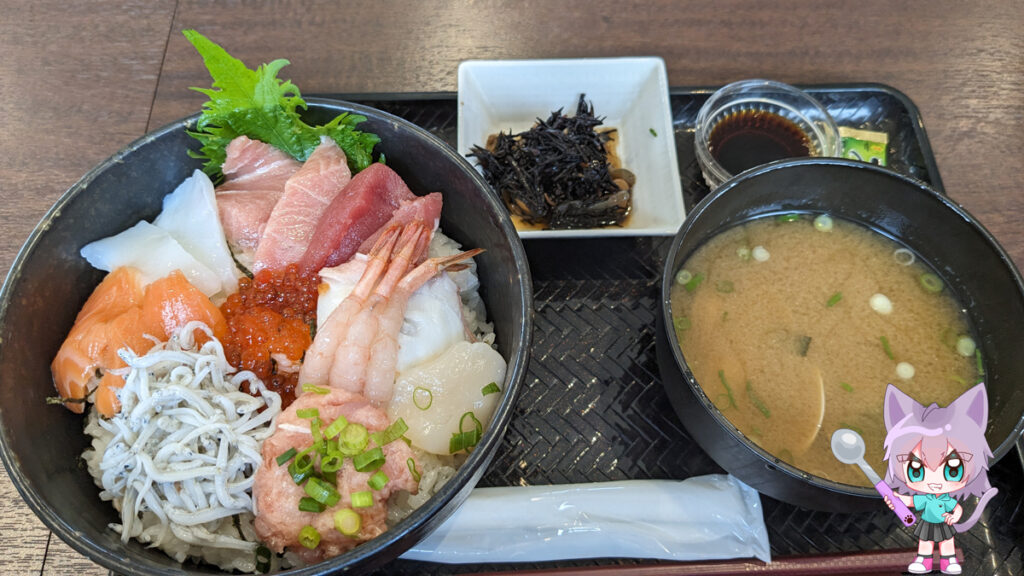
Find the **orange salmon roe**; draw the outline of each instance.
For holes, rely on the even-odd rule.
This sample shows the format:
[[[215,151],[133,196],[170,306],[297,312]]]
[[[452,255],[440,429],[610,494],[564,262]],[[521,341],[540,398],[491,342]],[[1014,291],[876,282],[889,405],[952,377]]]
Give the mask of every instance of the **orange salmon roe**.
[[[302,274],[295,264],[281,270],[261,270],[253,279],[243,278],[239,283],[239,291],[228,298],[220,308],[227,321],[230,334],[224,346],[227,359],[231,365],[239,369],[252,371],[271,389],[281,394],[284,408],[295,399],[295,389],[298,379],[298,367],[304,353],[312,341],[312,328],[316,323],[317,286],[319,282],[316,274]]]

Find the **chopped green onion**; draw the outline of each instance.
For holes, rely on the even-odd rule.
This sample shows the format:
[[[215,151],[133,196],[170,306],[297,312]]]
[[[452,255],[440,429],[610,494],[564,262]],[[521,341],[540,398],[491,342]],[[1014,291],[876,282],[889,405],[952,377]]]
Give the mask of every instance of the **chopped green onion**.
[[[777,216],[776,220],[779,222],[794,222],[800,220],[801,215],[797,213],[791,213],[789,214],[784,214]]]
[[[318,453],[323,454],[326,452],[326,443],[323,435],[321,432],[321,422],[318,416],[312,419],[310,425],[310,429],[313,440],[313,446]]]
[[[984,377],[985,373],[983,366],[981,353],[980,348],[976,348],[975,351],[976,364],[977,370],[979,377]]]
[[[325,506],[309,496],[300,498],[298,506],[298,511],[320,513],[325,510]]]
[[[943,291],[943,283],[939,277],[932,273],[924,273],[919,277],[919,281],[922,287],[929,293],[937,293]]]
[[[414,480],[418,483],[421,479],[421,475],[417,469],[414,459],[411,457],[407,459],[407,466]]]
[[[313,473],[314,460],[310,453],[313,447],[309,447],[298,454],[293,461],[289,464],[288,471],[293,480],[296,484],[301,484],[309,478]]]
[[[313,418],[319,418],[319,410],[316,408],[307,408],[305,409],[300,409],[296,411],[296,416],[300,418],[306,418],[304,419]]]
[[[347,536],[353,536],[357,534],[361,527],[361,516],[356,512],[348,508],[344,508],[335,512],[333,518],[335,528],[341,533]]]
[[[255,551],[256,569],[258,573],[266,573],[270,571],[271,567],[272,554],[270,550],[267,546],[260,544]]]
[[[841,388],[848,392],[853,392],[853,387],[849,384],[845,382],[840,382],[839,385]]]
[[[336,489],[326,482],[314,476],[309,478],[304,487],[306,494],[313,499],[327,507],[335,506],[340,499],[340,495]]]
[[[705,278],[703,274],[699,273],[693,276],[690,280],[683,285],[688,292],[692,292],[702,283]]]
[[[895,360],[894,355],[887,337],[883,335],[884,336],[880,336],[880,340],[884,351],[886,355],[890,360]]]
[[[383,471],[379,470],[370,477],[367,483],[369,487],[373,489],[378,491],[382,489],[388,482],[389,478]]]
[[[300,530],[299,539],[300,544],[308,549],[312,549],[318,546],[321,537],[318,531],[312,525],[306,525]]]
[[[675,276],[675,282],[680,285],[685,285],[693,279],[693,274],[685,268],[678,271]]]
[[[402,418],[398,418],[383,431],[373,433],[370,436],[378,446],[384,446],[402,437],[408,430],[408,426]]]
[[[353,456],[363,451],[369,443],[369,434],[365,426],[357,423],[351,423],[344,428],[338,437],[339,451],[346,456]]]
[[[732,392],[731,388],[728,383],[726,379],[724,374],[724,370],[719,370],[718,373],[721,382],[726,391],[729,403],[729,407],[736,407],[736,405]]]
[[[321,458],[320,465],[321,472],[336,472],[341,469],[344,461],[344,456],[338,452],[330,452]]]
[[[691,326],[691,321],[686,317],[677,317],[673,321],[674,326],[677,332],[687,331]]]
[[[827,215],[823,214],[816,217],[813,222],[815,229],[821,232],[829,232],[833,229],[834,223],[832,218]]]
[[[649,132],[653,137],[657,137],[658,135],[654,128],[649,128]]]
[[[353,464],[356,470],[360,472],[366,472],[376,470],[384,464],[385,457],[381,448],[378,446],[356,455],[353,458]]]
[[[830,308],[837,304],[841,301],[843,296],[841,292],[836,292],[830,296],[826,303],[826,307]]]
[[[318,386],[310,383],[306,383],[301,386],[301,390],[305,393],[313,393],[321,395],[325,395],[329,393],[331,389]]]
[[[433,398],[432,392],[430,390],[423,387],[415,387],[413,393],[413,403],[419,410],[426,410],[430,408],[432,404]]]
[[[750,248],[746,246],[742,246],[736,250],[736,254],[742,261],[746,261],[750,260],[751,256],[751,252]]]
[[[748,397],[757,409],[761,412],[764,417],[769,418],[771,414],[770,410],[759,396],[755,392],[749,379],[746,383],[746,392]]]
[[[496,393],[500,393],[500,388],[496,382],[492,382],[482,388],[481,392],[483,396],[485,396]]]
[[[729,280],[725,280],[717,282],[715,286],[717,291],[723,293],[732,293],[734,290],[734,283]]]
[[[319,477],[324,481],[337,489],[337,471],[325,471],[321,470]]]
[[[365,508],[373,505],[373,501],[372,492],[368,491],[351,492],[351,504],[353,508]]]
[[[974,340],[968,336],[960,336],[956,342],[956,349],[959,354],[965,357],[973,356],[977,348]]]
[[[480,437],[479,433],[475,430],[470,430],[470,431],[455,433],[451,436],[449,447],[449,452],[452,454],[462,451],[475,446],[479,443]]]
[[[464,420],[468,417],[472,420],[475,430],[480,434],[482,434],[482,423],[477,419],[472,411],[467,411],[460,417],[459,426],[459,431],[462,432],[464,427]]]
[[[950,378],[955,382],[963,386],[965,386],[969,383],[967,381],[959,376],[954,374]]]
[[[896,262],[904,266],[909,266],[913,264],[916,258],[914,254],[910,250],[903,248],[898,248],[893,253],[893,257]]]
[[[293,447],[292,447],[277,457],[276,461],[279,466],[283,465],[293,458],[297,454],[297,450]]]
[[[348,425],[348,421],[343,415],[339,415],[337,419],[332,422],[323,432],[324,436],[329,439],[335,439]]]

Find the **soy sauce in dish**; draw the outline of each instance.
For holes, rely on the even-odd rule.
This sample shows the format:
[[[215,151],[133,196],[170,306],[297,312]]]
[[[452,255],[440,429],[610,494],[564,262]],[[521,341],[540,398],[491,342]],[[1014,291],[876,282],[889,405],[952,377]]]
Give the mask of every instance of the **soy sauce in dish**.
[[[726,116],[714,126],[709,137],[709,147],[712,155],[721,166],[731,174],[736,174],[753,167],[773,161],[788,158],[812,156],[810,139],[798,125],[783,116],[770,112],[759,110],[743,110]]]

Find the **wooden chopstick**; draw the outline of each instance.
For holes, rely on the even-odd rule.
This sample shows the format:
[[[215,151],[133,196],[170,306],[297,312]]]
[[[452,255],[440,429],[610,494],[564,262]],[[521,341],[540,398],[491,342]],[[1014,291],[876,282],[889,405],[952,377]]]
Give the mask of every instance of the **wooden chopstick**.
[[[561,567],[548,569],[516,570],[517,576],[669,576],[686,575],[709,576],[734,576],[756,574],[765,574],[775,576],[832,576],[847,575],[870,576],[890,576],[903,573],[916,554],[916,549],[893,550],[781,557],[767,563],[753,559],[694,562],[678,562],[641,565],[611,565],[580,567]],[[470,576],[498,576],[509,572],[477,572]]]

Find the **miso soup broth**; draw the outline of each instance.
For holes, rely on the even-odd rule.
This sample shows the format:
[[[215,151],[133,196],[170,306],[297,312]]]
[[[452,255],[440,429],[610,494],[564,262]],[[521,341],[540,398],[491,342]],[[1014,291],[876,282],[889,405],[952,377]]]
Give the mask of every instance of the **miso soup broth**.
[[[722,232],[697,249],[678,272],[671,291],[672,320],[684,356],[700,386],[717,407],[745,436],[778,458],[812,474],[846,484],[870,485],[857,467],[839,463],[830,452],[830,436],[838,428],[852,428],[863,436],[867,446],[865,461],[881,472],[885,431],[882,411],[885,387],[889,382],[923,403],[946,405],[979,379],[981,364],[965,313],[941,279],[911,252],[883,235],[851,222],[808,213],[757,218]]]

